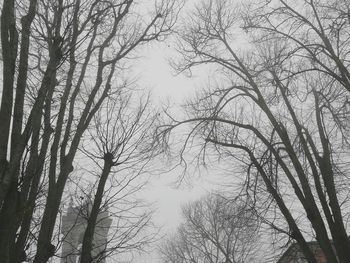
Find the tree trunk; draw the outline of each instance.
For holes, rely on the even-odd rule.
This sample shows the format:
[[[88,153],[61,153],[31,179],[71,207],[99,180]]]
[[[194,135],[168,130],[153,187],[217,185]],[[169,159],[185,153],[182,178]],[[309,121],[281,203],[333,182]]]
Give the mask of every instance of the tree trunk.
[[[83,263],[92,263],[92,257],[91,253],[93,248],[92,246],[96,223],[99,212],[102,199],[104,192],[104,188],[113,164],[113,157],[111,153],[107,153],[104,158],[104,165],[100,179],[98,185],[97,192],[96,192],[93,204],[88,220],[87,227],[84,234],[82,245],[82,250],[80,262]]]
[[[17,184],[13,183],[10,188],[4,202],[0,215],[0,258],[2,263],[10,263],[10,251],[11,245],[15,238],[16,228],[16,224],[12,221],[16,221],[15,214],[16,216],[17,205],[19,197],[17,190]]]
[[[0,208],[11,183],[11,178],[7,172],[8,166],[7,155],[12,113],[13,101],[13,86],[14,82],[15,66],[17,54],[18,37],[17,34],[15,16],[14,0],[4,0],[1,18],[1,38],[3,61],[3,83],[2,98],[0,108],[0,151]]]

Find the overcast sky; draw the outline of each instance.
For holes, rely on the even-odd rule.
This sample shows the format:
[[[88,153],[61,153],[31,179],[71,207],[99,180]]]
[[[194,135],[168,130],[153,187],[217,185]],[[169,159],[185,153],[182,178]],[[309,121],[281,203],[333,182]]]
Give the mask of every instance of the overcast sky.
[[[138,77],[138,87],[151,91],[154,103],[160,105],[167,102],[176,107],[183,103],[186,99],[191,97],[204,81],[206,73],[205,71],[198,72],[190,78],[182,74],[176,75],[174,71],[168,63],[168,58],[176,56],[177,54],[171,41],[158,44],[146,48],[146,52],[140,52],[143,56],[138,59],[132,73]],[[189,202],[197,199],[216,188],[215,177],[210,171],[206,170],[197,171],[191,170],[194,174],[193,178],[187,177],[189,180],[176,188],[176,182],[182,172],[182,168],[180,168],[167,172],[153,176],[151,180],[142,195],[149,201],[153,203],[153,207],[157,209],[154,218],[154,222],[158,225],[162,227],[162,233],[166,234],[174,231],[181,221],[181,206]],[[142,257],[136,260],[135,263],[148,262],[160,262],[154,253],[146,258]]]
[[[147,52],[143,52],[142,58],[138,59],[134,71],[139,78],[138,85],[151,91],[154,103],[159,104],[169,102],[175,107],[183,103],[185,99],[193,95],[200,82],[200,77],[196,76],[192,78],[188,78],[182,74],[176,76],[173,70],[167,61],[170,56],[176,56],[176,53],[171,44],[168,42],[145,48]],[[196,177],[195,184],[182,184],[181,187],[175,187],[174,183],[183,170],[181,168],[162,174],[158,176],[154,176],[147,188],[145,196],[154,203],[158,210],[156,214],[155,221],[167,228],[173,228],[178,224],[180,217],[180,209],[181,205],[197,198],[206,193],[211,188],[206,180],[205,176],[200,178]]]

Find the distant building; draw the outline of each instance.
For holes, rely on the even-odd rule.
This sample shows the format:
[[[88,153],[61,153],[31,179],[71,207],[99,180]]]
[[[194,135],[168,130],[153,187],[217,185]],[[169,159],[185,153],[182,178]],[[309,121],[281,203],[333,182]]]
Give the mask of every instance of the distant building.
[[[81,206],[77,206],[73,207],[72,201],[69,206],[66,214],[62,216],[62,227],[61,232],[64,236],[62,247],[61,259],[61,263],[78,263],[80,259],[81,247],[85,230],[87,225],[87,216],[91,208],[90,207],[89,202]],[[107,241],[108,231],[112,222],[108,211],[102,211],[98,216],[93,240],[93,244],[92,257],[98,259],[93,262],[99,262],[104,263],[105,261],[103,255],[107,245]]]
[[[298,244],[294,242],[294,244],[290,246],[278,261],[277,263],[307,263],[307,261]],[[308,244],[311,250],[314,254],[317,261],[317,263],[327,263],[323,252],[319,245],[316,241],[311,241],[313,242],[308,242]]]

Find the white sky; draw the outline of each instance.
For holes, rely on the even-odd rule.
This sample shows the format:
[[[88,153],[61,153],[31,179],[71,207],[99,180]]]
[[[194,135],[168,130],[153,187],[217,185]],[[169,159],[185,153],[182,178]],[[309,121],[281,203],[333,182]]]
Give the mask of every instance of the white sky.
[[[167,60],[168,57],[176,54],[173,48],[167,43],[160,43],[151,47],[147,47],[142,58],[138,59],[137,64],[134,69],[139,79],[137,84],[141,87],[144,87],[152,92],[154,102],[158,104],[168,101],[174,105],[178,105],[184,102],[184,100],[194,94],[195,89],[200,79],[199,77],[189,78],[183,75],[174,75],[174,71],[170,66]],[[205,183],[205,178],[200,178],[201,182],[177,188],[173,184],[182,171],[179,169],[163,174],[153,178],[149,185],[145,195],[149,201],[154,202],[158,210],[156,214],[155,221],[167,228],[173,228],[178,224],[180,217],[180,209],[181,205],[197,198],[206,193],[210,187]]]
[[[138,78],[138,86],[143,87],[151,91],[153,99],[156,104],[160,104],[167,101],[176,106],[183,103],[186,99],[194,95],[195,90],[200,87],[200,83],[204,83],[206,76],[206,72],[201,72],[191,78],[189,78],[182,74],[176,75],[167,60],[169,56],[176,56],[176,52],[169,42],[167,43],[159,43],[151,47],[147,47],[145,52],[141,52],[142,58],[138,59],[133,71]],[[177,178],[181,175],[182,169],[180,168],[169,172],[165,173],[158,176],[154,176],[142,195],[149,201],[155,204],[153,207],[157,209],[154,218],[154,222],[161,227],[164,234],[169,233],[174,231],[181,221],[181,206],[189,202],[197,199],[215,188],[215,182],[213,185],[213,178],[215,175],[209,176],[207,171],[201,177],[197,173],[189,184],[184,183],[180,187],[176,188],[174,184]],[[160,262],[155,253],[145,257],[141,257],[135,261],[135,263],[148,262]]]

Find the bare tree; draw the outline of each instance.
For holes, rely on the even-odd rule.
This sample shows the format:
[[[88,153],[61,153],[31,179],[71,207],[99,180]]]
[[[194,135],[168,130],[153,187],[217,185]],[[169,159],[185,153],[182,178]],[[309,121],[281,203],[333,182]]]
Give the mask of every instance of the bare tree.
[[[238,160],[245,167],[246,175],[244,179],[245,191],[255,201],[256,206],[271,210],[275,215],[271,225],[299,244],[308,262],[317,262],[307,243],[307,238],[315,237],[328,262],[348,262],[350,258],[350,245],[345,223],[347,195],[343,190],[343,185],[349,183],[346,174],[348,165],[346,159],[348,146],[341,143],[348,139],[347,125],[349,118],[347,78],[348,49],[348,16],[343,12],[350,7],[343,1],[335,1],[331,4],[320,1],[299,1],[292,6],[283,0],[251,4],[244,14],[244,7],[233,7],[233,1],[203,1],[197,6],[179,34],[179,48],[183,59],[175,65],[179,71],[190,70],[197,65],[210,64],[217,66],[219,85],[210,87],[199,94],[197,98],[189,102],[186,108],[187,120],[172,119],[172,123],[161,127],[165,140],[173,128],[185,123],[194,124],[186,142],[195,136],[203,139],[202,155],[209,151],[218,153],[220,160],[224,158]],[[249,31],[246,35],[248,49],[239,51],[235,41],[241,29]],[[282,217],[287,224],[280,223]]]
[[[146,173],[150,162],[157,152],[152,140],[157,114],[150,109],[150,104],[149,97],[143,100],[137,101],[130,94],[118,95],[116,99],[108,99],[104,108],[103,106],[94,118],[93,124],[93,128],[90,133],[90,141],[94,142],[94,146],[88,145],[84,148],[84,152],[100,167],[100,172],[91,210],[88,215],[87,225],[82,242],[81,262],[92,262],[92,256],[91,254],[97,218],[101,208],[103,198],[109,200],[104,204],[110,206],[114,198],[105,192],[105,187],[109,180],[110,185],[108,191],[119,199],[121,194],[125,200],[128,195],[134,194],[141,189],[144,184],[144,180],[141,180],[142,174]],[[132,236],[142,235],[142,229],[148,225],[150,217],[147,212],[138,218],[134,215],[136,221],[135,225],[129,225],[128,229],[124,229],[125,233],[117,247],[121,247],[131,242],[129,235]],[[118,208],[121,210],[125,209],[124,214],[133,207],[136,211],[137,203],[134,204],[130,203],[128,208]],[[134,243],[133,247],[141,247],[144,242]],[[128,216],[121,213],[118,217],[120,218]],[[103,160],[103,165],[99,164],[97,160]],[[116,232],[121,232],[121,229],[117,229]],[[125,188],[130,190],[126,193]],[[152,241],[147,239],[148,242]]]
[[[194,263],[207,262],[221,262],[234,263],[253,262],[257,259],[258,237],[257,233],[258,221],[254,215],[243,202],[229,200],[215,194],[211,194],[199,200],[184,207],[183,210],[184,222],[177,230],[176,234],[172,237],[166,240],[160,250],[164,262],[183,263],[190,262]]]
[[[114,191],[107,189],[96,220],[90,255],[92,262],[100,262],[122,260],[126,262],[132,261],[136,253],[146,250],[148,246],[154,242],[157,234],[157,230],[151,221],[153,213],[149,206],[135,197],[135,192],[138,185],[132,184],[126,184],[127,180],[121,180],[118,192],[115,192],[115,186],[113,187]],[[84,233],[89,223],[89,219],[91,214],[94,200],[92,194],[95,190],[95,184],[92,184],[89,192],[86,186],[82,187],[71,196],[71,202],[68,208],[64,209],[63,215],[60,228],[62,232],[57,244],[56,257],[61,258],[61,261],[82,261],[82,245],[84,237]]]

